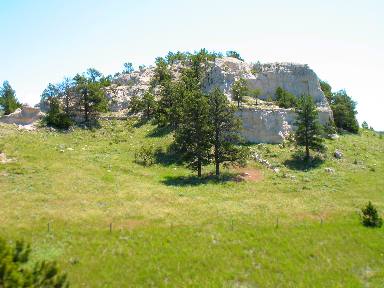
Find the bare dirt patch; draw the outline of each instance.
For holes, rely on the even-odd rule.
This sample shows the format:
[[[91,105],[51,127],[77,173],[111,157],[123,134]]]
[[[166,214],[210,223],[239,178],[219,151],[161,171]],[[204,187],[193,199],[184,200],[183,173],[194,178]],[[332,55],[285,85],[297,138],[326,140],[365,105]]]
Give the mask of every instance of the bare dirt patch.
[[[14,161],[14,159],[7,158],[6,154],[4,153],[0,153],[0,163],[3,164],[4,164]]]
[[[246,181],[255,182],[261,181],[263,179],[263,175],[261,171],[259,169],[251,168],[239,168],[235,170],[237,171],[235,172],[239,173],[238,175],[238,179],[242,181]]]

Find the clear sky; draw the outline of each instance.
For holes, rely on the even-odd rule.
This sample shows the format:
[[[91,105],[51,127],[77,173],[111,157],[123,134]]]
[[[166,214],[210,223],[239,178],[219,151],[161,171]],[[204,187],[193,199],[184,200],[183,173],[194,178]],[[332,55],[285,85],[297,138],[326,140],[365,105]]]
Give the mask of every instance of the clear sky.
[[[112,74],[122,70],[123,62],[133,62],[136,67],[141,64],[150,65],[157,56],[163,56],[169,51],[191,51],[203,48],[219,51],[236,50],[248,61],[275,62],[280,61],[306,63],[323,79],[329,82],[335,90],[343,89],[358,102],[358,120],[365,120],[377,130],[384,130],[384,0],[287,0],[249,0],[225,1],[195,0],[191,1],[175,0],[125,0],[0,0],[0,81],[8,80],[16,91],[21,102],[32,104],[38,103],[41,92],[49,82],[58,82],[65,76],[71,76],[92,66],[106,74]]]

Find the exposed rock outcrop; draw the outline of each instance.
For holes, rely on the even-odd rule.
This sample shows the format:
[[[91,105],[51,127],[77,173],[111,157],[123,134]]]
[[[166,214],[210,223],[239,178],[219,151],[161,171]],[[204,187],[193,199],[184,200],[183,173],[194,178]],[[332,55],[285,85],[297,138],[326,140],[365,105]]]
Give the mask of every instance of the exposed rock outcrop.
[[[26,106],[23,107],[18,109],[12,113],[11,114],[0,117],[0,122],[10,124],[23,125],[30,125],[34,123],[42,118],[44,114],[38,108],[34,108]]]
[[[264,100],[275,99],[275,91],[279,86],[297,97],[307,94],[312,96],[318,108],[320,124],[325,124],[334,117],[324,94],[321,89],[317,75],[307,65],[288,63],[251,64],[234,58],[218,58],[211,63],[203,83],[203,89],[208,93],[217,86],[231,99],[232,86],[237,79],[245,78],[249,89],[258,89],[261,93],[259,98]],[[288,134],[295,129],[294,124],[296,116],[293,110],[274,107],[245,107],[237,112],[243,123],[242,135],[250,142],[281,143]],[[150,86],[151,79],[154,74],[154,67],[150,67],[128,74],[124,74],[116,80],[114,84],[106,91],[111,103],[111,110],[120,111],[129,107],[129,99],[134,95],[141,96]],[[170,66],[174,79],[177,79],[182,66],[180,62]]]

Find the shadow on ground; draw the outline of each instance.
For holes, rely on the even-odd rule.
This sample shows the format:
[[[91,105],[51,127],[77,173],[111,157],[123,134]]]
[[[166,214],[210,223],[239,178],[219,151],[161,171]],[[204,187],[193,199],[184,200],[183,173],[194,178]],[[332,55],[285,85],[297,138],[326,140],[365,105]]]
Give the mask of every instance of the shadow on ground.
[[[291,159],[284,161],[284,165],[289,168],[293,170],[306,171],[317,168],[318,167],[326,161],[318,156],[312,157],[310,159],[306,160],[304,156],[301,154],[294,154]]]
[[[156,126],[156,128],[155,128],[146,135],[146,137],[162,137],[172,132],[173,130],[172,128],[167,126],[168,127],[162,127]]]
[[[199,177],[193,175],[189,176],[168,176],[161,182],[164,184],[168,186],[195,186],[207,184],[220,184],[232,181],[242,181],[238,176],[237,174],[224,174],[219,177],[213,176],[215,175],[210,175]]]

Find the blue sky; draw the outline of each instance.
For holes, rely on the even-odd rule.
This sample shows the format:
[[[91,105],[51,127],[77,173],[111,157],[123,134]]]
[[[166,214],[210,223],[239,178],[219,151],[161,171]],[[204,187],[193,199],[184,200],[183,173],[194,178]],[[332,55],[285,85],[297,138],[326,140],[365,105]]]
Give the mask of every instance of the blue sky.
[[[222,1],[196,0],[192,1],[172,0],[157,1],[151,0],[132,1],[114,0],[0,0],[0,81],[9,80],[20,100],[32,104],[37,103],[42,91],[49,82],[58,82],[65,76],[70,76],[93,66],[105,74],[112,74],[121,70],[123,62],[132,61],[136,67],[141,64],[150,65],[157,56],[162,56],[171,50],[191,51],[203,48],[219,51],[236,50],[248,61],[274,62],[278,61],[306,63],[323,79],[328,81],[336,90],[345,89],[358,103],[358,120],[365,120],[376,129],[384,131],[384,119],[382,110],[384,106],[383,72],[384,64],[384,1],[378,0],[344,0],[322,1],[302,0],[280,1],[276,0],[264,1],[252,0]]]

